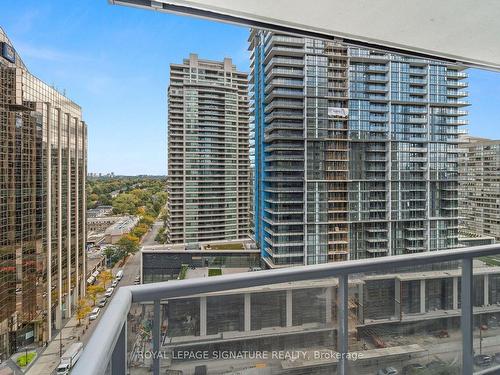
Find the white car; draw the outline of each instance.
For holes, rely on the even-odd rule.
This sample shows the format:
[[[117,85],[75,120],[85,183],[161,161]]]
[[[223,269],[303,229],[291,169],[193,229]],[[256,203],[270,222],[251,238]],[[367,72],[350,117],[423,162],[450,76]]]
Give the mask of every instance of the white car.
[[[89,316],[89,320],[91,321],[97,319],[98,316],[100,312],[100,308],[97,307],[93,309]]]
[[[107,289],[105,295],[107,297],[111,297],[112,293],[113,295],[114,289],[115,288],[111,287]]]
[[[118,280],[114,280],[111,285],[111,287],[115,288],[117,286],[118,282]]]

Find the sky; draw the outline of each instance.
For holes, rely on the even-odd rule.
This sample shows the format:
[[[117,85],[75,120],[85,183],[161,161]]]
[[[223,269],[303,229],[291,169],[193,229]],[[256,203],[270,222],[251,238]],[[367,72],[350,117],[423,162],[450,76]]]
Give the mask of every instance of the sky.
[[[108,0],[26,0],[20,1],[0,0],[0,26],[4,29],[31,73],[49,84],[53,85],[82,107],[84,119],[88,127],[88,171],[129,175],[146,174],[165,175],[167,167],[167,106],[166,91],[169,79],[169,63],[179,63],[191,53],[198,53],[201,58],[220,60],[229,56],[240,70],[249,71],[249,54],[247,50],[248,29],[210,21],[134,8],[109,5]],[[469,133],[476,136],[500,139],[500,73],[475,70],[469,71]]]

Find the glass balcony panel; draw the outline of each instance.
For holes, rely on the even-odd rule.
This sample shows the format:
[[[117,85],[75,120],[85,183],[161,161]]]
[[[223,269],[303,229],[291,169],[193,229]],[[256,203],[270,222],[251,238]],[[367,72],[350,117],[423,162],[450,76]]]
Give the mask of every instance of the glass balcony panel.
[[[160,347],[158,352],[153,348],[152,333],[154,324],[153,303],[133,304],[128,318],[128,346],[129,370],[131,375],[151,373],[155,356],[159,356],[160,374],[236,374],[337,374],[337,309],[336,304],[338,280],[330,278],[310,281],[269,285],[265,288],[247,288],[165,300],[160,303],[161,316],[160,320]]]
[[[386,271],[350,275],[348,281],[346,319],[342,320],[341,307],[341,289],[338,278],[317,279],[172,298],[160,302],[160,316],[156,323],[160,328],[160,348],[153,348],[154,303],[133,304],[127,318],[129,374],[151,373],[155,356],[159,357],[160,373],[175,374],[197,373],[206,369],[206,373],[279,374],[336,374],[340,365],[340,341],[344,337],[348,347],[344,357],[351,374],[376,374],[393,367],[401,374],[460,374],[462,359],[461,302],[462,269],[460,260],[401,268]],[[472,298],[473,304],[474,372],[495,367],[495,353],[500,352],[500,270],[497,258],[481,258],[473,261]],[[211,271],[201,269],[189,270],[191,277],[207,277]],[[345,321],[348,327],[343,337],[339,327]]]
[[[500,372],[500,289],[499,256],[491,256],[474,259],[472,296],[473,306],[473,340],[474,362],[474,371],[477,372],[488,370],[493,370],[492,374]]]
[[[349,287],[348,352],[354,359],[348,361],[350,374],[460,374],[462,359],[462,335],[460,325],[460,290],[461,262],[446,262],[408,268],[398,268],[388,272],[349,276]]]

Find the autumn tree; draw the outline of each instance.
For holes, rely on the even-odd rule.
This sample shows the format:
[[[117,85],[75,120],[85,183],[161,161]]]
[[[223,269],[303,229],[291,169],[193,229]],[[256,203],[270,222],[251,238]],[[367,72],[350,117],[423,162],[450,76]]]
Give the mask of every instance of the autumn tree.
[[[136,253],[139,249],[139,245],[140,241],[139,238],[131,234],[127,234],[123,236],[122,236],[116,245],[124,254],[125,256],[127,255]]]
[[[92,285],[88,286],[87,290],[87,294],[89,298],[93,303],[92,307],[93,305],[94,307],[99,293],[103,293],[105,290],[103,286],[99,284],[97,285]]]
[[[88,305],[88,301],[84,299],[80,299],[77,303],[76,310],[76,316],[78,320],[78,325],[81,325],[81,320],[84,319],[91,310],[90,306]]]
[[[143,235],[149,230],[149,226],[148,225],[139,223],[140,224],[137,224],[131,232],[132,235],[138,238],[142,238]]]
[[[149,226],[153,224],[155,220],[153,216],[145,214],[146,215],[142,216],[139,222],[141,224],[143,224]]]
[[[114,278],[111,271],[109,270],[105,270],[100,273],[99,278],[100,282],[104,285],[103,286],[105,290],[107,287],[108,282],[112,281]]]

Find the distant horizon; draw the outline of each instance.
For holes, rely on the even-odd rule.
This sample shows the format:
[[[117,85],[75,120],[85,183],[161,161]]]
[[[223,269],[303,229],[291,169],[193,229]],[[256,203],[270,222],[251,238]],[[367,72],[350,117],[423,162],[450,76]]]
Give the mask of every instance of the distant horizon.
[[[167,177],[167,104],[166,91],[169,83],[169,63],[180,63],[192,53],[197,53],[200,58],[222,61],[224,57],[230,57],[239,70],[249,72],[250,64],[247,39],[249,34],[248,28],[188,17],[134,8],[111,6],[105,1],[92,2],[92,6],[82,2],[26,0],[22,2],[0,2],[0,23],[31,73],[56,88],[82,107],[83,117],[88,127],[88,173],[112,173],[127,176],[153,175]],[[469,135],[500,140],[500,73],[468,68],[469,96]]]

